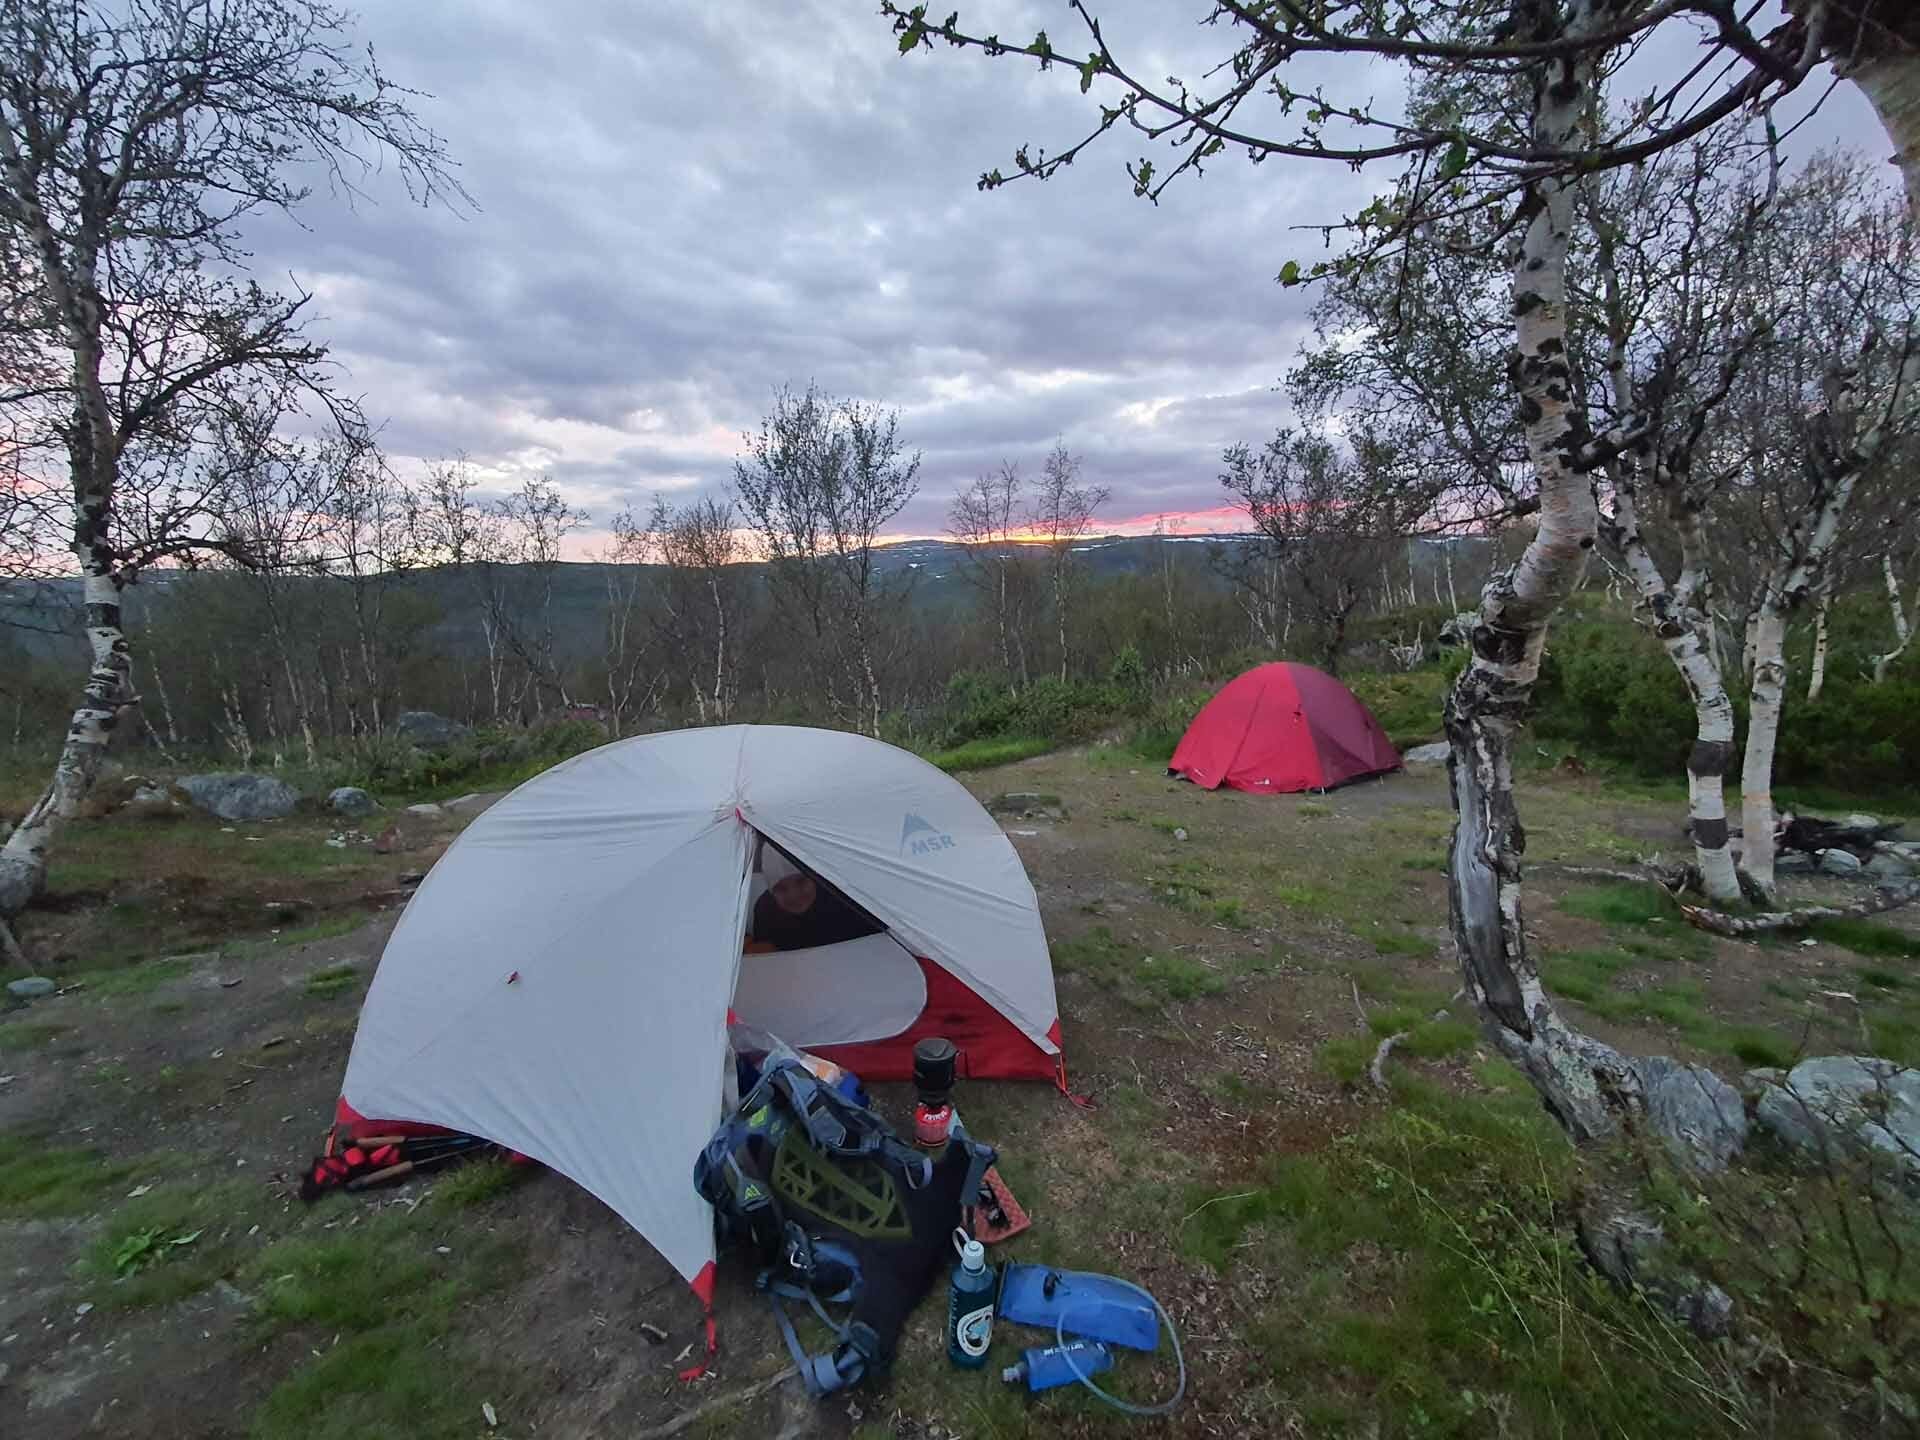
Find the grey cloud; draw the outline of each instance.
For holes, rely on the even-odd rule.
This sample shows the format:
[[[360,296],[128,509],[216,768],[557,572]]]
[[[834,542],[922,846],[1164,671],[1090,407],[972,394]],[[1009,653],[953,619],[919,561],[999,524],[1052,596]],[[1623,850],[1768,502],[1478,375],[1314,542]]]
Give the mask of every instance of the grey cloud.
[[[387,426],[388,447],[415,462],[461,450],[493,468],[532,454],[564,485],[642,503],[653,487],[725,485],[731,461],[714,443],[754,427],[776,385],[808,382],[903,408],[903,433],[926,453],[922,495],[901,519],[903,530],[938,530],[952,489],[1005,456],[1033,467],[1059,435],[1114,489],[1109,515],[1216,506],[1219,446],[1262,437],[1287,417],[1277,383],[1303,335],[1308,297],[1272,283],[1282,261],[1319,255],[1319,237],[1296,228],[1353,208],[1365,184],[1339,167],[1221,162],[1156,208],[1132,196],[1121,167],[1140,147],[1115,135],[1055,181],[980,195],[973,180],[1028,140],[1055,146],[1078,137],[1094,113],[1069,77],[944,53],[897,57],[886,27],[866,6],[605,6],[581,0],[419,0],[368,9],[361,26],[394,77],[433,93],[423,115],[445,135],[479,208],[468,217],[408,205],[387,175],[366,183],[378,202],[350,209],[318,196],[298,227],[263,223],[254,239],[263,273],[291,272],[320,289],[318,329]],[[1107,27],[1151,72],[1193,75],[1220,40],[1155,0],[1103,5]],[[1061,6],[998,4],[966,19],[1023,40],[1042,25],[1067,44]],[[1030,380],[1053,371],[1087,377],[1046,390]]]

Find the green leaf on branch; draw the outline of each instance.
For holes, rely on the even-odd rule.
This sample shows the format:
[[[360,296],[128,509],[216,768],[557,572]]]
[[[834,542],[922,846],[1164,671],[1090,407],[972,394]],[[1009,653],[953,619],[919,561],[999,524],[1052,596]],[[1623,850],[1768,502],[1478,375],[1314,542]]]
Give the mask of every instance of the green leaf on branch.
[[[920,44],[928,31],[925,22],[926,4],[918,4],[905,13],[906,24],[902,31],[898,46],[899,53],[904,55]]]

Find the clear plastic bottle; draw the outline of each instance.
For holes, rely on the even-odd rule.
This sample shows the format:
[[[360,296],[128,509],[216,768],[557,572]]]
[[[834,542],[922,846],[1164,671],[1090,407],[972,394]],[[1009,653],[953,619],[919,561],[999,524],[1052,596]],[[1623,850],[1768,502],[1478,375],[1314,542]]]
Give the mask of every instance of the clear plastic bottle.
[[[994,1273],[986,1266],[984,1246],[957,1227],[952,1235],[959,1259],[951,1272],[947,1329],[947,1345],[950,1361],[958,1368],[983,1369],[991,1341],[996,1279]]]

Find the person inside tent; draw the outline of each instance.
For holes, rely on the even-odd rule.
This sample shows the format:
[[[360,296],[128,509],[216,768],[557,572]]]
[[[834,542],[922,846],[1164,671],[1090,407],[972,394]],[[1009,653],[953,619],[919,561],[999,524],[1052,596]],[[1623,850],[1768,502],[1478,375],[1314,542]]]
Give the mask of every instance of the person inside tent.
[[[749,937],[749,952],[802,950],[844,942],[876,933],[881,927],[829,885],[824,884],[769,842],[762,842],[760,870],[768,888],[755,904]]]

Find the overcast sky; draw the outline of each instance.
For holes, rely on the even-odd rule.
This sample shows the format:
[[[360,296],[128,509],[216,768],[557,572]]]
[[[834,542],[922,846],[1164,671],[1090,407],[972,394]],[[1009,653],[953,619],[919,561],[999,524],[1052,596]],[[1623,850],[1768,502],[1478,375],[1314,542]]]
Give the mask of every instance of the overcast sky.
[[[1174,511],[1190,529],[1229,528],[1216,476],[1223,446],[1262,439],[1287,418],[1277,386],[1302,337],[1310,295],[1274,283],[1284,260],[1319,258],[1319,237],[1292,227],[1338,218],[1371,184],[1334,165],[1230,160],[1176,187],[1158,208],[1133,196],[1123,168],[1141,146],[1116,134],[1056,180],[979,194],[974,181],[1029,139],[1053,146],[1076,138],[1094,111],[1071,73],[941,51],[902,58],[869,0],[837,3],[618,5],[577,0],[413,0],[365,7],[360,28],[396,79],[432,93],[418,109],[445,138],[478,208],[465,215],[416,208],[376,181],[376,202],[349,209],[322,193],[302,213],[305,231],[274,223],[254,237],[262,274],[291,274],[317,295],[318,323],[403,470],[466,451],[494,489],[549,472],[600,529],[624,505],[720,489],[777,385],[808,382],[900,409],[905,438],[925,453],[920,495],[894,525],[899,534],[938,534],[954,489],[1006,458],[1033,473],[1057,436],[1085,458],[1088,476],[1111,487],[1106,527]],[[1143,74],[1194,77],[1226,37],[1185,20],[1205,6],[1132,1],[1100,5],[1109,42]],[[1078,43],[1063,3],[967,5],[967,25],[1024,39],[1044,24],[1062,49]],[[1886,153],[1885,139],[1853,86],[1840,88],[1814,131]],[[1383,67],[1361,82],[1390,99],[1396,74]]]

